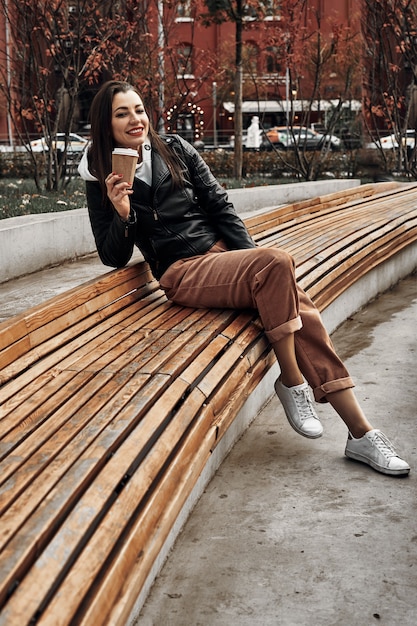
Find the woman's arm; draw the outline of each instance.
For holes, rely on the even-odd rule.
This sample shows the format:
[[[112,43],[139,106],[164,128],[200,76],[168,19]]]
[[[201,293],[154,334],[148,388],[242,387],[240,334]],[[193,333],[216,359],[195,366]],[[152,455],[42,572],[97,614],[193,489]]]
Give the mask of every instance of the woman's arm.
[[[98,253],[103,264],[113,267],[123,267],[128,263],[133,253],[136,230],[136,216],[134,211],[132,210],[128,221],[123,221],[115,210],[107,203],[103,203],[102,194],[99,183],[86,181],[86,192],[89,215],[93,233]]]

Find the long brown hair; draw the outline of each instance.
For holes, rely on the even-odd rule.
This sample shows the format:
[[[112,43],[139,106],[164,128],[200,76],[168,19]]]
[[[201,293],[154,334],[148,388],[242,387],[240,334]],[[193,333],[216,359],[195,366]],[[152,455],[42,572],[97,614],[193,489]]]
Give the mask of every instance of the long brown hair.
[[[98,180],[102,189],[103,197],[107,196],[105,179],[111,171],[111,153],[115,146],[112,131],[112,102],[116,93],[134,91],[143,100],[138,90],[132,85],[126,82],[112,80],[103,84],[93,100],[90,110],[90,116],[92,144],[88,151],[89,170]],[[150,120],[149,125],[149,137],[153,149],[159,153],[166,163],[170,171],[174,186],[182,186],[184,181],[183,176],[183,167],[179,159],[173,151],[169,149],[153,128]]]

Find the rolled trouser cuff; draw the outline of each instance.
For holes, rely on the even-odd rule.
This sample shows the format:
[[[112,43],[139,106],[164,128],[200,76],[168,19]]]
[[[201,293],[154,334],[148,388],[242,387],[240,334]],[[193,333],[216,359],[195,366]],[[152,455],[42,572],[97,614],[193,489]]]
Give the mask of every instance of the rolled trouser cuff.
[[[352,388],[355,386],[351,377],[349,376],[347,377],[338,379],[326,382],[319,386],[313,389],[314,398],[318,402],[327,402],[328,400],[327,395],[332,393],[346,389]]]
[[[302,317],[298,316],[290,320],[271,330],[266,330],[265,332],[267,337],[269,341],[272,345],[278,342],[286,336],[294,333],[302,328],[302,323],[301,318]]]

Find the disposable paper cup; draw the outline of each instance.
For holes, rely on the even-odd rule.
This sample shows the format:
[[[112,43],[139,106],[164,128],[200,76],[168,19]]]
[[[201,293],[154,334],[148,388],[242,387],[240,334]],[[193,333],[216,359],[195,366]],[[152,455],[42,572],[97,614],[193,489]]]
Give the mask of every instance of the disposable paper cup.
[[[114,173],[123,175],[123,181],[133,184],[138,158],[138,152],[129,148],[115,148],[112,153],[112,170]]]

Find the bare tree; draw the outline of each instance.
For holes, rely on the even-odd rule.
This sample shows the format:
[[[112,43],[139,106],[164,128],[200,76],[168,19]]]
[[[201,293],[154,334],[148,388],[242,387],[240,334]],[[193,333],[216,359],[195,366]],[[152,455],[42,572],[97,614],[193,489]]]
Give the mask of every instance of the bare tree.
[[[361,97],[360,24],[359,15],[351,16],[351,24],[342,24],[335,17],[324,24],[320,10],[309,6],[308,0],[282,0],[279,5],[279,20],[265,20],[267,3],[246,3],[243,11],[245,32],[249,34],[248,43],[242,42],[241,59],[245,98],[256,101],[273,98],[282,102],[285,123],[294,140],[294,150],[286,153],[275,151],[281,167],[308,181],[314,179],[328,166],[330,144],[326,141],[319,152],[308,151],[307,143],[302,141],[298,143],[296,127],[309,127],[319,111],[323,132],[329,136],[350,122],[345,116],[353,101],[358,102]],[[230,81],[230,75],[239,76],[230,60],[230,48],[226,45],[219,63],[223,70],[224,82]],[[241,138],[241,130],[238,103],[239,92],[235,87],[235,147]],[[263,68],[267,60],[275,66],[276,71],[268,75],[266,84]],[[231,90],[219,80],[219,90],[226,93]],[[216,14],[219,21],[232,18],[228,14]],[[301,109],[295,110],[295,102],[304,104]],[[215,2],[218,11],[223,3]],[[250,37],[251,30],[255,36]]]
[[[175,39],[176,3],[167,3],[156,0],[13,0],[0,0],[6,18],[9,40],[3,43],[4,59],[0,66],[0,90],[5,97],[15,133],[21,143],[27,147],[33,167],[33,177],[39,189],[44,185],[47,190],[59,189],[66,183],[68,172],[67,145],[62,153],[57,152],[55,139],[58,132],[67,136],[86,115],[90,102],[100,83],[110,78],[130,81],[140,89],[152,117],[160,128],[165,108],[171,107],[180,112],[191,97],[195,101],[201,85],[213,71],[213,63],[205,57],[205,73],[192,80],[178,69],[189,61],[180,57],[182,53],[180,43]],[[30,140],[35,134],[45,136],[47,149],[42,156],[31,150]],[[190,52],[198,63],[198,55],[191,45]]]
[[[366,95],[364,117],[368,132],[378,140],[387,130],[395,134],[398,146],[397,153],[397,167],[403,168],[417,178],[416,153],[415,142],[413,152],[406,150],[405,133],[408,128],[417,130],[417,3],[413,0],[363,0],[363,17],[362,24],[365,58],[364,84]],[[387,160],[387,155],[381,146],[380,152],[383,159]]]
[[[90,99],[97,83],[111,77],[129,80],[140,85],[150,103],[156,103],[157,69],[155,63],[157,45],[152,23],[156,12],[149,11],[151,1],[123,0],[42,0],[0,0],[8,26],[9,40],[3,47],[7,63],[1,63],[0,89],[4,94],[16,136],[27,148],[33,165],[34,179],[39,189],[43,186],[44,175],[46,190],[59,190],[65,183],[68,172],[67,144],[62,153],[57,152],[55,138],[59,131],[67,137],[80,117],[80,102],[86,92]],[[42,162],[29,146],[34,133],[44,135],[47,146]]]
[[[317,111],[320,118],[321,131],[328,137],[342,131],[342,125],[351,124],[351,120],[343,120],[343,113],[350,108],[352,102],[361,98],[361,53],[359,28],[355,28],[355,20],[350,24],[342,24],[333,17],[325,25],[319,9],[311,9],[308,16],[306,29],[299,28],[297,12],[291,11],[289,15],[288,28],[293,37],[303,38],[296,46],[292,43],[288,60],[290,79],[289,97],[292,102],[294,92],[304,104],[302,111],[298,114],[297,124],[306,128],[310,126],[313,115],[313,110]],[[295,161],[298,173],[307,180],[315,179],[326,167],[331,145],[329,141],[324,141],[320,151],[306,154],[307,143],[295,143]],[[290,118],[291,126],[295,123],[293,114]]]
[[[203,99],[201,88],[207,81],[211,81],[216,70],[217,60],[215,55],[196,45],[196,27],[198,22],[197,7],[195,3],[190,5],[187,39],[186,43],[178,39],[176,19],[177,15],[177,7],[174,2],[171,6],[166,3],[163,14],[164,58],[165,65],[164,86],[165,110],[168,120],[168,125],[171,130],[179,130],[182,119],[190,114],[198,111],[202,112],[200,105]],[[200,128],[194,128],[194,139],[201,138],[204,130]],[[196,123],[202,122],[196,114]],[[195,72],[197,66],[199,71]],[[186,138],[190,138],[187,133]]]
[[[238,180],[242,179],[243,152],[242,139],[242,92],[243,60],[243,32],[246,18],[256,19],[264,15],[264,10],[263,3],[239,0],[205,0],[205,4],[209,11],[208,15],[203,16],[207,25],[214,23],[220,23],[228,21],[234,22],[235,26],[235,44],[234,67],[234,130],[235,138],[234,151],[234,177]]]
[[[63,2],[48,0],[41,2],[30,0],[0,0],[4,13],[10,37],[5,52],[8,62],[9,76],[1,75],[0,88],[6,98],[15,133],[22,144],[27,146],[33,165],[35,183],[41,188],[41,173],[39,160],[31,148],[29,142],[35,132],[45,137],[48,150],[45,154],[46,189],[58,189],[64,180],[66,168],[66,148],[61,156],[54,147],[54,140],[58,131],[67,134],[71,129],[76,115],[80,80],[87,71],[89,54],[93,52],[95,43],[93,35],[96,15],[91,4],[84,2]]]

